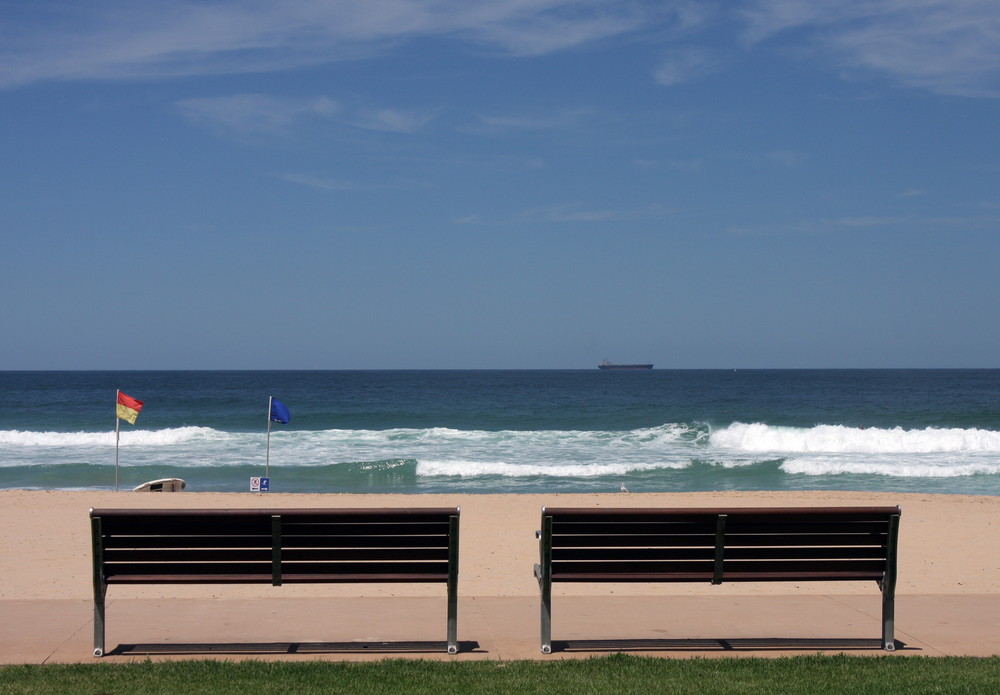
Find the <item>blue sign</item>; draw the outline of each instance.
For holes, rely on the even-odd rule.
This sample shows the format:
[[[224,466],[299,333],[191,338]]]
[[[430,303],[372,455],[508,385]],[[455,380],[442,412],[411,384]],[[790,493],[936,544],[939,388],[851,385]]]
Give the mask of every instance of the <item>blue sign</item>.
[[[269,492],[269,477],[250,477],[250,492]]]

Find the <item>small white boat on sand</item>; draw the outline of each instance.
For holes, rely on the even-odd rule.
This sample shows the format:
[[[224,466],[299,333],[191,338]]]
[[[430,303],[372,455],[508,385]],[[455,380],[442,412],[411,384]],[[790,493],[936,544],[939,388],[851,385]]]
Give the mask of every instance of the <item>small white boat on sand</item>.
[[[183,479],[177,478],[165,478],[147,482],[133,488],[133,492],[172,492],[183,491],[186,487],[186,483]]]

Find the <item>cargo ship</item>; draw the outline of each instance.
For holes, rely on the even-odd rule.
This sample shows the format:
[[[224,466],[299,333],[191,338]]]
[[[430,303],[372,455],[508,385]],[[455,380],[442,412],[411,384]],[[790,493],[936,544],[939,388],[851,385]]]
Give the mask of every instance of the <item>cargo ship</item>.
[[[653,364],[614,364],[605,359],[597,366],[602,370],[648,370],[653,368]]]

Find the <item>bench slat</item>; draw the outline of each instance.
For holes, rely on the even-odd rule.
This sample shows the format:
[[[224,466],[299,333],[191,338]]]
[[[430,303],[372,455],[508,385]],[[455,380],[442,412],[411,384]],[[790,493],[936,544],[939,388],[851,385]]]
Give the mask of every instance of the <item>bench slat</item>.
[[[238,517],[202,517],[194,516],[189,518],[177,517],[138,518],[134,520],[119,518],[103,521],[103,531],[104,535],[140,536],[175,535],[196,536],[271,536],[271,517],[244,519]],[[292,524],[282,518],[282,533],[291,536],[349,535],[354,536],[448,536],[448,521],[426,521],[375,523],[356,522],[329,524]]]
[[[118,517],[102,518],[102,533],[107,536],[180,535],[198,536],[202,535],[215,536],[271,536],[271,522],[270,517],[243,519],[235,517],[224,517],[218,518],[198,516],[184,517],[151,517],[142,516],[132,519]]]
[[[270,584],[271,574],[262,574],[232,575],[228,574],[206,575],[163,574],[119,575],[109,579],[108,584],[152,585],[170,584]],[[445,583],[449,580],[447,573],[438,575],[422,573],[410,574],[379,574],[375,573],[359,574],[342,573],[340,574],[289,574],[283,576],[283,583]]]
[[[885,560],[847,559],[845,560],[760,560],[724,561],[723,572],[737,574],[744,572],[750,573],[763,572],[802,572],[806,571],[818,574],[825,572],[832,574],[857,571],[880,573],[884,572]],[[699,562],[694,560],[660,561],[655,560],[646,562],[626,560],[610,560],[608,561],[576,562],[553,562],[552,571],[553,580],[558,581],[562,574],[586,573],[609,574],[617,572],[627,579],[632,574],[684,571],[712,571],[715,561],[707,560]]]
[[[300,521],[328,522],[332,519],[352,519],[371,522],[402,521],[417,519],[425,519],[429,520],[445,518],[456,514],[456,508],[444,507],[438,508],[415,508],[279,508],[266,508],[164,509],[107,509],[95,508],[91,510],[91,515],[105,520],[118,518],[137,519],[148,519],[160,517],[177,518],[201,517],[218,519],[227,517],[249,519],[279,515],[283,517]]]
[[[715,561],[715,547],[673,548],[618,547],[614,548],[561,548],[553,548],[552,559],[554,564],[567,561],[626,560],[702,560]],[[886,555],[883,547],[854,547],[811,547],[726,548],[724,555],[727,560],[755,559],[770,560],[805,559],[885,559]]]
[[[104,549],[201,548],[216,548],[222,546],[233,548],[251,548],[272,547],[272,534],[265,535],[245,536],[199,535],[164,536],[160,535],[138,536],[108,536],[104,538]],[[448,548],[448,536],[432,535],[397,536],[341,536],[337,535],[319,536],[302,536],[282,537],[282,548],[358,548],[377,547],[396,548],[409,547]]]
[[[175,562],[272,562],[272,550],[269,546],[265,548],[206,548],[134,549],[122,550],[112,549],[104,551],[104,562],[109,565],[119,562],[157,562],[165,564]],[[448,549],[444,547],[426,548],[358,548],[336,549],[313,548],[297,549],[282,548],[282,562],[313,561],[402,560],[428,560],[447,561]]]
[[[448,549],[444,547],[434,547],[430,548],[372,548],[326,549],[319,548],[291,549],[286,548],[282,550],[282,563],[307,561],[316,562],[335,562],[369,560],[380,560],[437,561],[446,562],[448,558]]]
[[[759,519],[786,519],[798,517],[807,517],[815,520],[835,521],[839,519],[847,521],[880,520],[899,512],[897,507],[822,507],[748,508],[553,508],[545,507],[544,514],[563,521],[599,521],[603,522],[620,521],[630,522],[643,519],[655,518],[702,521],[724,514],[731,518],[752,517]]]
[[[446,537],[448,533],[448,520],[381,523],[368,523],[362,522],[319,524],[298,524],[283,519],[281,535],[291,537],[298,535],[308,536],[327,535],[381,536],[389,535],[398,536],[433,536]]]
[[[119,563],[132,562],[154,562],[165,565],[174,562],[256,562],[272,564],[272,550],[270,545],[265,548],[192,548],[182,547],[165,549],[161,548],[149,549],[108,549],[104,551],[104,563],[108,573]]]
[[[449,534],[424,535],[418,534],[388,536],[376,535],[356,536],[335,534],[322,536],[316,535],[282,535],[282,547],[287,548],[344,548],[367,547],[408,547],[447,548],[449,544]]]
[[[455,509],[439,508],[418,509],[404,508],[400,509],[343,509],[327,510],[305,509],[226,509],[92,510],[92,516],[101,517],[103,534],[160,535],[188,534],[193,535],[271,535],[271,516],[280,515],[284,526],[292,533],[312,533],[318,535],[333,533],[350,533],[354,535],[419,534],[448,534],[449,517],[455,513]]]
[[[193,579],[211,577],[231,577],[262,578],[261,583],[272,583],[272,568],[270,563],[236,562],[216,562],[194,563],[187,562],[159,563],[126,562],[106,565],[105,580],[109,583],[121,583],[125,581],[124,577],[183,577]],[[384,577],[383,581],[392,582],[395,576],[422,576],[433,582],[447,576],[447,562],[422,562],[401,561],[397,562],[282,563],[282,582],[286,581],[288,575],[338,576],[351,575]]]
[[[602,536],[607,535],[675,535],[714,536],[716,516],[709,522],[700,523],[674,522],[667,520],[617,521],[606,523],[600,521],[568,522],[553,519],[553,536],[574,535]],[[727,517],[726,531],[727,535],[801,534],[805,535],[835,532],[859,535],[885,533],[888,524],[887,520],[875,521],[868,520],[842,523],[820,522],[806,519],[790,521],[784,523],[757,521]]]
[[[576,547],[714,547],[715,533],[710,536],[662,535],[623,536],[602,535],[598,536],[577,536],[563,535],[553,538],[560,548]],[[753,536],[741,536],[727,537],[726,547],[749,546],[766,546],[770,547],[791,546],[864,546],[883,547],[886,543],[886,534],[838,534],[833,533],[824,535],[809,534],[789,536],[772,535],[763,537]]]
[[[290,583],[446,583],[450,580],[447,571],[437,574],[424,573],[402,574],[395,572],[391,574],[380,574],[376,573],[360,574],[343,573],[333,574],[298,574],[293,572],[283,576],[283,581]]]
[[[679,572],[638,572],[626,575],[619,573],[580,573],[560,574],[558,581],[568,583],[616,583],[624,581],[633,582],[661,582],[674,583],[697,582],[712,582],[714,575],[712,571]],[[828,573],[794,572],[758,572],[754,573],[726,574],[725,581],[769,582],[774,581],[857,581],[861,580],[880,581],[883,573],[859,572]]]

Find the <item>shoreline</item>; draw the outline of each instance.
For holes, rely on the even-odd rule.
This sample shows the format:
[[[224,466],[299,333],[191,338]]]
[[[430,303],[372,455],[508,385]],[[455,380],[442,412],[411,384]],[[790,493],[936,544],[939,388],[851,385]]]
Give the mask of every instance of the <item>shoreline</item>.
[[[982,541],[1000,532],[1000,496],[908,493],[811,491],[807,492],[750,492],[740,491],[679,493],[441,494],[243,493],[196,492],[166,493],[0,490],[0,520],[7,531],[0,555],[0,600],[63,599],[92,599],[89,508],[272,508],[458,506],[462,507],[459,592],[461,596],[537,597],[538,588],[531,572],[539,550],[534,536],[542,506],[644,507],[779,506],[840,506],[901,505],[898,594],[1000,594],[1000,546]],[[617,595],[682,595],[869,594],[878,589],[861,582],[781,583],[714,585],[693,584],[641,584],[612,586]],[[272,586],[116,586],[115,598],[146,598],[166,595],[197,598],[251,598],[275,595]],[[291,585],[279,588],[283,597],[343,596],[437,596],[439,586],[413,585]],[[583,596],[607,594],[608,586],[583,584],[560,587],[562,594]]]

